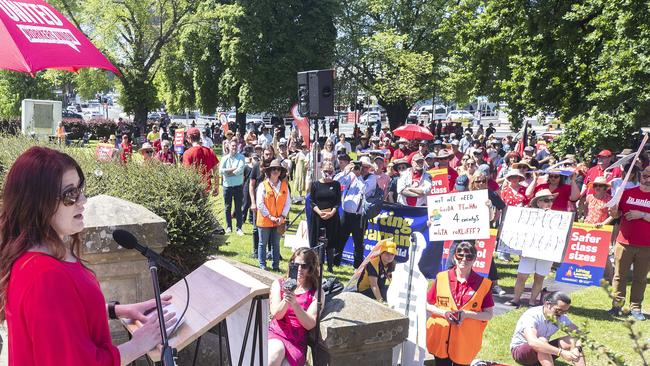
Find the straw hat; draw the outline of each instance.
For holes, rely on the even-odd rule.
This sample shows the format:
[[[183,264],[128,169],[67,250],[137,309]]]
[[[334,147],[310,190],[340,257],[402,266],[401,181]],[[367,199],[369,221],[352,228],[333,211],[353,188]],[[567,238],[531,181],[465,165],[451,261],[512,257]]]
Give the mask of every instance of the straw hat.
[[[365,166],[370,167],[374,169],[377,169],[377,167],[371,160],[369,156],[362,156],[359,160],[362,165]]]
[[[454,156],[452,152],[446,149],[442,149],[440,150],[439,150],[437,155],[436,158],[441,159],[445,159]]]
[[[517,176],[523,179],[526,179],[525,175],[518,169],[510,169],[506,175],[505,178],[507,179],[513,176]]]
[[[520,170],[523,168],[530,170],[535,169],[535,168],[524,161],[519,161],[521,162],[513,163],[511,166],[513,169]]]
[[[154,150],[151,144],[147,142],[145,142],[139,150],[139,152],[148,151],[154,151]]]
[[[530,203],[530,207],[538,207],[537,203],[539,199],[547,197],[551,197],[555,199],[556,198],[558,194],[557,193],[553,193],[548,189],[545,189],[538,191],[533,198]]]
[[[593,185],[605,185],[609,187],[611,187],[611,183],[607,181],[605,177],[601,176],[599,176],[595,178],[592,184]]]

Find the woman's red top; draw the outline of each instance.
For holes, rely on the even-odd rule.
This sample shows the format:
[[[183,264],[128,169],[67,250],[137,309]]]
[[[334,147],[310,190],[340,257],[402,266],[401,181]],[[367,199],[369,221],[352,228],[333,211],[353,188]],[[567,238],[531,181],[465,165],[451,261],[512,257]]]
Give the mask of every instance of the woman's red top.
[[[26,252],[13,264],[8,285],[6,310],[9,344],[9,366],[70,366],[74,365],[95,366],[120,366],[120,355],[118,349],[112,343],[108,322],[105,299],[94,274],[79,263],[61,261],[44,253]]]

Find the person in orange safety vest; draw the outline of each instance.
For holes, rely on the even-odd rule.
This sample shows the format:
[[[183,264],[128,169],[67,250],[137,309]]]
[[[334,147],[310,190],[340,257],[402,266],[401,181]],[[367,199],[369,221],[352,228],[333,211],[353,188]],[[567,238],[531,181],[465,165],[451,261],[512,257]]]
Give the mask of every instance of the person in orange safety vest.
[[[427,310],[431,315],[427,321],[426,342],[428,351],[434,356],[436,366],[469,365],[481,349],[483,333],[488,321],[492,318],[494,303],[491,292],[492,281],[482,277],[472,270],[477,254],[475,247],[470,242],[461,242],[453,254],[456,265],[451,269],[439,273],[427,296]]]

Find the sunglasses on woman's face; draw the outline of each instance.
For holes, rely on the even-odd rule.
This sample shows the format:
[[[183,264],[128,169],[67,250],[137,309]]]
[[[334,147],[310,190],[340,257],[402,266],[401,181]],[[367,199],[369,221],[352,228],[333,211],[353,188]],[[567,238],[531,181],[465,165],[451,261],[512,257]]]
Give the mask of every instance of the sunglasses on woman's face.
[[[84,194],[85,188],[84,184],[79,187],[75,187],[65,190],[59,197],[64,206],[71,206],[75,204],[79,200],[81,195]]]
[[[558,179],[561,177],[558,175],[549,175],[549,177],[548,175],[549,179]]]
[[[593,185],[594,189],[601,188],[606,189],[607,187],[606,185],[596,184]]]
[[[461,252],[463,253],[455,253],[455,257],[458,261],[462,260],[471,261],[475,259],[475,257],[473,254],[465,252]]]
[[[481,179],[479,180],[475,180],[475,183],[478,184],[482,184],[487,183],[487,180]]]
[[[555,200],[552,198],[543,198],[538,200],[540,201],[538,202],[551,203]]]
[[[297,266],[299,269],[303,270],[307,270],[311,268],[311,265],[304,263],[293,262],[293,264]]]
[[[272,172],[277,172],[281,171],[281,169],[276,167],[269,168],[269,171]]]

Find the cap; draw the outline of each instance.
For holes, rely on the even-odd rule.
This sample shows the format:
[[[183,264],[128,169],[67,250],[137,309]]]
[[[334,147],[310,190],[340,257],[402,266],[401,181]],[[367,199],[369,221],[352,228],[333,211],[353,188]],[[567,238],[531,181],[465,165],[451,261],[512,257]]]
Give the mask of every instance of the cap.
[[[490,166],[487,164],[482,164],[478,166],[477,171],[479,171],[486,174],[489,174],[490,170]]]
[[[422,140],[418,143],[421,145],[428,145],[428,141],[426,140]]]
[[[442,141],[438,139],[436,139],[433,144],[436,145],[442,145]]]
[[[600,151],[597,156],[598,157],[610,157],[612,156],[612,152],[609,150],[605,149],[605,150]]]
[[[342,153],[344,154],[339,154],[337,155],[337,159],[347,161],[351,161],[351,160],[350,156],[346,153]]]
[[[460,175],[456,180],[455,184],[454,189],[458,191],[463,191],[467,190],[469,183],[469,178],[465,175]]]
[[[422,154],[418,153],[417,153],[412,157],[411,161],[415,161],[424,160],[424,156]]]
[[[525,152],[534,152],[535,150],[535,148],[531,146],[526,146],[524,149]]]
[[[187,135],[190,136],[200,136],[200,130],[198,128],[194,127],[191,128],[187,130]]]
[[[285,138],[280,138],[279,143],[279,145],[286,145],[287,142]]]

